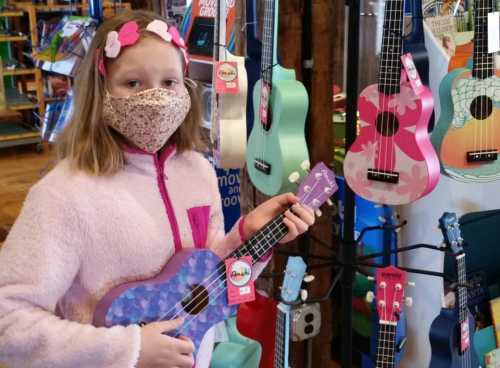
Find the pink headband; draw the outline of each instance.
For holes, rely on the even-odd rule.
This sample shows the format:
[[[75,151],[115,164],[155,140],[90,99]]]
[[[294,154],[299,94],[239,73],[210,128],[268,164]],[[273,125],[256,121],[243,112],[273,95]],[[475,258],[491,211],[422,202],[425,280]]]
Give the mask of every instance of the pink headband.
[[[140,36],[139,33],[139,25],[134,21],[130,21],[122,25],[122,26],[118,32],[112,31],[108,33],[104,50],[105,56],[108,58],[116,58],[120,53],[122,47],[133,45],[137,42]],[[174,44],[182,53],[185,61],[185,70],[186,72],[189,61],[188,55],[185,43],[175,26],[168,26],[164,21],[158,20],[154,20],[147,25],[146,30],[157,35],[167,42]],[[99,54],[98,68],[100,73],[105,77],[105,68],[103,58]]]

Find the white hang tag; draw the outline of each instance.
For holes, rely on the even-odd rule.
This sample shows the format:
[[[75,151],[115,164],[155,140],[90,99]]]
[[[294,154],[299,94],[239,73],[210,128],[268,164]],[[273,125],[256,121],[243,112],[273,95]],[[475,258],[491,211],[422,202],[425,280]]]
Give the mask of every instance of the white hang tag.
[[[500,51],[500,12],[496,11],[498,12],[493,12],[488,14],[488,53],[492,54]]]

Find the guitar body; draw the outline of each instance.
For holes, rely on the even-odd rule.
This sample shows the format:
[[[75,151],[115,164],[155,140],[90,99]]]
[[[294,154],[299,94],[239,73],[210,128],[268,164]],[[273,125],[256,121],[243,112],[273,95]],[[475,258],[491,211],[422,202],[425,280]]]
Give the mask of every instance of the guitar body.
[[[463,357],[460,353],[459,348],[460,344],[459,323],[458,313],[456,309],[442,308],[440,313],[434,320],[431,325],[429,336],[432,352],[429,368],[456,368],[465,367],[476,368],[480,366],[478,358],[475,351],[473,335],[470,339],[470,346]],[[475,331],[475,322],[470,312],[468,317],[469,325],[469,331]]]
[[[441,114],[435,130],[432,134],[432,142],[441,159],[441,167],[442,171],[457,180],[465,182],[486,182],[500,179],[500,163],[499,159],[489,162],[477,163],[467,162],[467,152],[491,149],[500,150],[500,127],[498,127],[500,120],[500,79],[497,75],[484,79],[476,79],[471,76],[471,70],[464,68],[459,68],[449,73],[442,81],[440,87]],[[472,111],[474,111],[473,105],[482,99],[491,101],[491,113],[486,113],[486,104],[479,104],[474,118]]]
[[[358,100],[360,119],[360,131],[358,136],[345,157],[344,168],[349,186],[360,196],[370,201],[393,205],[398,205],[410,203],[420,198],[433,190],[439,179],[439,163],[435,152],[430,142],[427,132],[428,123],[433,110],[433,97],[427,86],[419,96],[415,94],[409,83],[403,82],[399,94],[387,96],[379,92],[376,84],[368,86],[361,94]],[[399,172],[399,183],[390,183],[367,179],[368,168],[384,171]],[[397,120],[395,131],[392,136],[386,134],[389,129],[386,112],[394,115]]]
[[[239,92],[235,94],[223,94],[219,95],[219,103],[222,108],[219,112],[219,129],[218,136],[219,142],[218,163],[221,168],[242,168],[245,163],[246,143],[247,139],[246,114],[246,108],[248,81],[245,66],[245,58],[233,55],[227,51],[225,61],[235,62],[237,65]]]
[[[182,335],[186,336],[193,341],[197,353],[203,337],[209,328],[235,314],[237,308],[228,304],[225,278],[219,278],[217,271],[222,261],[219,257],[209,250],[187,249],[176,253],[159,274],[155,278],[144,281],[125,283],[109,291],[97,304],[94,316],[94,325],[99,326],[127,325],[153,322],[163,320],[169,320],[181,315],[185,319],[185,323],[180,329],[172,333],[173,336]],[[183,306],[183,301],[197,285],[201,285],[202,293],[208,293],[207,298],[201,298],[204,302],[204,309],[199,313],[195,310],[188,313]],[[197,294],[196,289],[193,294]],[[196,305],[202,303],[192,303]]]
[[[270,196],[293,190],[294,185],[288,181],[288,176],[299,167],[301,163],[309,157],[304,133],[306,116],[308,109],[308,97],[305,87],[295,79],[295,71],[283,68],[278,65],[273,70],[273,82],[269,104],[269,112],[272,123],[269,130],[265,130],[260,121],[259,105],[261,90],[261,79],[256,84],[253,92],[254,122],[247,146],[247,169],[253,185],[263,193]],[[266,174],[255,167],[255,160],[262,160],[270,165],[270,173]]]

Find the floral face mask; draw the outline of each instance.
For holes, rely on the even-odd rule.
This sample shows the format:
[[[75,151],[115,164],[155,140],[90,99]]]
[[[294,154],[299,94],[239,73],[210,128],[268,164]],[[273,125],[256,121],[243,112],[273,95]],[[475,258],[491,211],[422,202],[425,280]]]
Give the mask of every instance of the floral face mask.
[[[185,87],[179,92],[162,88],[156,88],[145,90],[133,95],[125,97],[116,97],[106,93],[103,104],[103,121],[116,130],[136,146],[149,153],[155,153],[161,149],[186,118],[191,106],[191,99],[188,91]]]

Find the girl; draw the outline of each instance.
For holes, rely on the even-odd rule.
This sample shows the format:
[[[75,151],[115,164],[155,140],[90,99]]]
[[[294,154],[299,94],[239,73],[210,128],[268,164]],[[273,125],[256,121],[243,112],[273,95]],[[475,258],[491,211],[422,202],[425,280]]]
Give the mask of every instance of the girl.
[[[61,137],[58,148],[62,159],[52,171],[31,189],[20,215],[0,253],[0,362],[11,368],[21,367],[72,368],[193,367],[193,343],[186,338],[175,338],[162,334],[183,325],[181,319],[150,324],[142,328],[137,325],[96,328],[91,325],[95,305],[110,289],[124,282],[151,278],[161,270],[175,252],[184,247],[208,247],[223,258],[272,218],[293,204],[293,212],[287,210],[285,221],[289,231],[283,242],[290,241],[314,223],[314,214],[310,209],[298,205],[295,195],[287,194],[272,198],[238,221],[232,231],[224,236],[221,203],[216,177],[210,164],[195,149],[200,147],[199,110],[193,86],[184,76],[188,61],[183,41],[173,27],[168,27],[164,20],[152,13],[137,11],[122,14],[104,23],[97,32],[77,77],[72,120]],[[196,367],[208,367],[213,343],[213,330],[208,330],[196,358]]]

